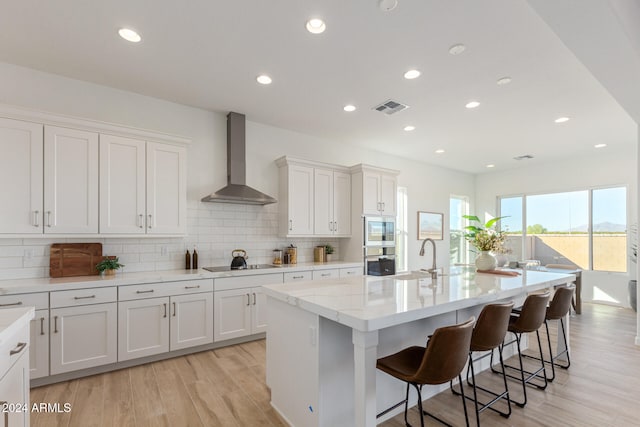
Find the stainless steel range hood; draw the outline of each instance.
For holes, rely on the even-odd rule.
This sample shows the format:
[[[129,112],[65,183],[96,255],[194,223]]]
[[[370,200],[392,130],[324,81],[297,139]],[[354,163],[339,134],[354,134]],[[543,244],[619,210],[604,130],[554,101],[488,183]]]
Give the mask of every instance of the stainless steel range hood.
[[[274,198],[265,194],[246,185],[246,166],[245,115],[233,112],[230,112],[227,116],[227,177],[228,185],[200,200],[204,202],[213,202],[243,204],[264,205],[278,202]]]

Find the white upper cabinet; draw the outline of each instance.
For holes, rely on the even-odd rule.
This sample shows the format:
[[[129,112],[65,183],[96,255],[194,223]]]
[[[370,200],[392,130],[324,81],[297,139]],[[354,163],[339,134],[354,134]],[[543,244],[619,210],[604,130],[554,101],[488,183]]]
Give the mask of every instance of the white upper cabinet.
[[[280,225],[281,234],[288,236],[310,236],[314,234],[314,211],[313,213],[314,199],[313,193],[314,187],[314,169],[311,167],[296,165],[289,165],[280,168],[280,202],[285,208],[281,210]]]
[[[100,233],[107,234],[186,234],[186,159],[184,147],[110,135],[100,135]]]
[[[109,135],[100,135],[100,233],[111,233],[144,234],[146,215],[145,176],[146,142],[141,140]]]
[[[98,134],[91,132],[45,125],[44,157],[44,233],[98,233],[98,172],[99,168],[98,157]]]
[[[35,123],[0,118],[0,179],[3,184],[3,201],[0,205],[0,234],[7,234],[18,233],[23,234],[41,234],[43,221],[42,197],[43,193],[43,125]]]
[[[148,234],[186,234],[186,151],[184,147],[152,142],[147,142],[147,163],[146,170],[147,174],[146,187],[147,202],[146,225]]]
[[[362,208],[362,215],[369,215],[396,216],[397,182],[396,174],[369,168],[362,171]]]
[[[351,189],[351,178],[350,174],[332,170],[316,168],[314,171],[314,235],[325,235],[346,236],[350,235]]]

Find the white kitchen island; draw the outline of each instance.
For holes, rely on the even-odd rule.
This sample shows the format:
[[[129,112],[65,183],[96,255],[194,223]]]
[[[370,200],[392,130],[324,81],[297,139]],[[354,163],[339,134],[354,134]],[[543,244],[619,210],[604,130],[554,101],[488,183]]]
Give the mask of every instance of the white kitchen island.
[[[419,274],[379,277],[365,276],[314,282],[283,284],[263,286],[268,297],[267,362],[267,383],[271,390],[271,404],[292,425],[300,427],[317,426],[373,426],[398,412],[400,408],[377,421],[375,414],[402,400],[405,392],[404,384],[376,370],[376,359],[411,345],[425,345],[426,337],[438,327],[458,323],[478,314],[484,305],[492,302],[513,300],[519,305],[528,293],[575,281],[574,275],[526,271],[520,276],[514,277],[475,273],[472,269],[457,267],[433,282],[430,277]],[[425,388],[422,398],[427,398],[449,385]]]

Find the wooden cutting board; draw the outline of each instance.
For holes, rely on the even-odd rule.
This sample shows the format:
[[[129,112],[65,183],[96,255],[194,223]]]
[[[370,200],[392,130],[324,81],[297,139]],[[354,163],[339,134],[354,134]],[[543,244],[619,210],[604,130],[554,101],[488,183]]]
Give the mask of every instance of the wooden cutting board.
[[[50,277],[66,277],[75,276],[98,275],[99,273],[95,267],[103,259],[102,254],[102,243],[67,243],[65,244],[52,244],[50,250]]]

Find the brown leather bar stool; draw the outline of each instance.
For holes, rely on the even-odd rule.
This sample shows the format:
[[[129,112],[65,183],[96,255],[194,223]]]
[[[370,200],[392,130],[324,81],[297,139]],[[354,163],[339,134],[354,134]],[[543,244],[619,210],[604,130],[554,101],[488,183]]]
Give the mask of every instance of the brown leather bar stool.
[[[549,356],[550,360],[545,360],[544,362],[551,365],[552,371],[552,376],[547,380],[552,381],[555,379],[555,365],[567,370],[570,366],[570,357],[568,347],[554,356],[550,340],[548,320],[559,320],[563,338],[566,345],[567,341],[566,331],[564,323],[564,317],[568,314],[570,310],[575,289],[574,285],[563,286],[556,288],[553,298],[546,310],[546,316],[544,322],[546,330],[549,352]],[[557,363],[554,361],[564,354],[568,355],[566,364]],[[523,355],[528,358],[539,360],[536,356]]]
[[[443,327],[436,329],[425,347],[415,346],[409,347],[389,356],[384,357],[377,360],[377,368],[390,375],[407,383],[405,400],[401,403],[405,404],[404,416],[406,425],[410,426],[407,419],[409,391],[412,384],[416,390],[418,397],[418,408],[420,412],[421,427],[424,427],[424,415],[430,416],[445,425],[450,426],[447,422],[423,410],[421,394],[422,385],[429,384],[434,385],[447,383],[457,376],[461,384],[462,382],[461,373],[466,363],[475,319],[473,317],[461,324]],[[469,427],[469,422],[464,394],[462,392],[462,400],[466,423]],[[396,405],[377,415],[379,416],[400,405]]]
[[[550,292],[546,291],[545,293],[528,295],[522,307],[523,308],[513,310],[509,321],[508,331],[514,334],[515,338],[511,341],[503,344],[503,346],[516,343],[518,352],[519,368],[509,365],[504,365],[505,367],[521,371],[519,377],[508,374],[506,376],[520,381],[522,385],[524,397],[523,401],[519,402],[511,398],[511,401],[520,407],[524,407],[527,402],[526,384],[530,384],[542,390],[546,388],[548,383],[546,375],[544,359],[539,333],[539,329],[545,320],[547,304],[549,303]],[[522,334],[536,332],[537,339],[540,352],[541,367],[534,372],[526,371],[523,365],[523,357],[521,349],[521,342]],[[491,357],[491,368],[494,373],[502,373],[493,369],[493,351]],[[543,380],[543,384],[536,384],[532,379],[539,379]]]
[[[501,304],[490,304],[485,306],[482,310],[475,325],[471,339],[469,355],[469,362],[467,372],[467,383],[473,387],[473,398],[467,396],[467,398],[474,401],[477,425],[479,427],[480,423],[479,414],[486,409],[491,409],[507,419],[511,414],[511,406],[508,389],[506,374],[502,354],[502,347],[509,323],[511,313],[514,303],[510,302]],[[493,352],[494,349],[498,349],[503,376],[504,387],[504,391],[497,393],[477,385],[475,377],[474,363],[492,355],[487,353],[473,360],[473,352]],[[477,393],[477,388],[495,397],[487,403],[479,403]],[[506,399],[508,409],[506,413],[490,406],[502,399]],[[451,391],[457,395],[462,394],[455,390],[451,381],[450,384]],[[469,377],[471,371],[471,382]]]

